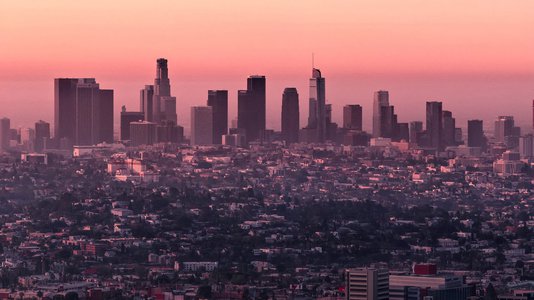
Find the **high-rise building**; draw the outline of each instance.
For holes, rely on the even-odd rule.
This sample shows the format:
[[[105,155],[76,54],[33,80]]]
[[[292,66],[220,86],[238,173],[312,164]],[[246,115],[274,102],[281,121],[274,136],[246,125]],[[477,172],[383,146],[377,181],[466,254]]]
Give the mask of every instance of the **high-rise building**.
[[[418,137],[421,133],[423,130],[423,122],[419,121],[413,121],[409,123],[409,141],[411,144],[418,145],[419,143]]]
[[[11,139],[10,120],[11,119],[3,117],[5,118],[0,119],[0,150],[5,150],[9,148],[10,141]]]
[[[132,146],[149,145],[156,143],[157,134],[156,129],[157,124],[152,122],[142,121],[136,122],[130,122],[130,138]]]
[[[58,140],[65,138],[69,140],[71,144],[74,143],[76,139],[76,128],[77,90],[78,84],[87,83],[96,83],[94,79],[90,78],[57,78],[54,82],[55,95],[54,106],[54,137]]]
[[[325,79],[322,75],[320,69],[313,68],[309,86],[310,90],[309,95],[309,107],[308,128],[313,128],[315,131],[315,142],[324,142],[326,139],[327,131],[326,108]]]
[[[35,130],[32,128],[21,128],[20,131],[20,143],[25,151],[33,152],[35,150],[34,146],[35,138]]]
[[[130,140],[130,123],[133,122],[139,122],[144,120],[144,113],[140,112],[130,112],[126,111],[126,107],[124,106],[123,105],[120,117],[120,125],[121,123],[120,132],[120,139],[124,141],[126,140]]]
[[[196,106],[191,108],[191,146],[204,145],[211,145],[213,140],[213,127],[212,123],[213,119],[213,112],[212,107],[208,106]]]
[[[358,269],[352,269],[346,270],[346,286],[345,291],[347,300],[385,300],[389,299],[389,273],[387,269],[363,268]]]
[[[38,152],[42,152],[45,148],[46,144],[47,145],[50,138],[50,125],[49,123],[42,120],[39,120],[39,121],[35,123],[35,151]]]
[[[174,122],[169,120],[165,120],[160,123],[157,127],[157,143],[179,143],[183,142],[183,127],[177,126]]]
[[[140,110],[144,115],[144,120],[148,122],[152,122],[153,120],[154,108],[154,100],[153,102],[154,94],[154,86],[152,85],[146,85],[145,88],[140,91]]]
[[[442,102],[431,101],[433,102],[426,102],[426,129],[428,136],[428,147],[434,148],[438,151],[443,150],[442,135],[443,125],[443,121]]]
[[[177,124],[176,102],[176,97],[164,96],[166,97],[161,97],[161,99],[163,106],[163,110],[162,114],[163,116],[162,121],[170,121],[174,123],[175,124]]]
[[[157,64],[156,77],[154,83],[153,108],[153,121],[158,123],[165,119],[167,113],[165,110],[165,106],[163,97],[171,97],[171,92],[170,81],[168,75],[168,71],[167,60],[163,58],[157,59]]]
[[[362,131],[362,107],[359,105],[346,105],[343,109],[343,128],[350,129],[359,130],[357,131]]]
[[[382,107],[389,106],[389,95],[388,91],[381,90],[374,93],[373,108],[373,137],[383,137],[382,132],[382,123],[383,125],[382,116]]]
[[[390,138],[394,140],[398,140],[398,131],[397,116],[394,111],[394,106],[387,105],[387,106],[380,106],[381,111],[380,116],[380,137],[386,138]]]
[[[113,142],[113,90],[101,90],[98,84],[93,78],[57,78],[55,81],[55,135],[56,140],[66,139],[71,143],[78,145],[93,145],[102,142]]]
[[[534,158],[534,137],[531,133],[527,135],[523,136],[520,137],[519,142],[519,151],[521,159],[530,159]]]
[[[266,127],[266,81],[265,76],[256,76],[250,76],[247,80],[247,90],[242,90],[238,91],[238,128],[244,129],[246,132],[246,137],[248,141],[253,141],[259,139]]]
[[[100,142],[113,143],[114,139],[114,131],[113,127],[114,125],[114,90],[104,89],[106,90],[100,90],[99,101],[99,136],[97,141]]]
[[[292,88],[285,88],[282,97],[281,125],[282,138],[287,144],[294,143],[298,142],[299,136],[300,121],[299,116],[299,96],[296,88],[290,87]]]
[[[468,120],[468,133],[467,146],[470,147],[476,147],[485,148],[486,140],[483,130],[483,121],[481,120]]]
[[[212,131],[213,133],[213,144],[222,144],[222,136],[228,133],[228,90],[208,90],[208,96],[207,105],[212,107],[213,117],[212,123],[213,127]]]
[[[452,112],[448,111],[442,111],[443,128],[442,133],[442,144],[444,147],[456,145],[455,130],[456,129],[455,124],[455,118],[453,118]]]
[[[512,136],[514,132],[514,120],[513,116],[498,116],[495,122],[495,138],[496,142],[505,143],[506,141],[506,137]]]

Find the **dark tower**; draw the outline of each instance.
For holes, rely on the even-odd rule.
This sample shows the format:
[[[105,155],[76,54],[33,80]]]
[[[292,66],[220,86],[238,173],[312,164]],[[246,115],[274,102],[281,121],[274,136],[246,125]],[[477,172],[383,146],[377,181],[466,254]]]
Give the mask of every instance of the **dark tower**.
[[[352,129],[360,131],[362,131],[362,107],[359,105],[346,105],[343,109],[343,127],[347,129]]]
[[[426,102],[426,129],[429,139],[428,146],[434,148],[439,151],[443,149],[442,142],[442,130],[443,126],[442,109],[442,102],[437,102]]]
[[[287,144],[294,143],[298,142],[299,136],[300,121],[299,116],[299,96],[296,88],[285,88],[282,98],[281,126],[282,132],[282,138]]]
[[[207,105],[212,107],[213,123],[212,122],[213,130],[213,144],[222,144],[222,136],[228,133],[228,90],[208,90],[208,96]]]

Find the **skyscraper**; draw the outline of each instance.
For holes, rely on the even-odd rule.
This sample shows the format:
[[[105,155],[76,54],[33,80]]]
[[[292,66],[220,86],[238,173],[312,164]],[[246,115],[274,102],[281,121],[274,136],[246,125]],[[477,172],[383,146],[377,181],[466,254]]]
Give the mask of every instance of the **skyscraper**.
[[[228,133],[228,90],[209,90],[208,93],[207,105],[212,107],[213,117],[212,123],[213,127],[212,131],[213,133],[213,144],[222,144],[222,136]]]
[[[443,136],[442,141],[443,146],[447,147],[448,146],[453,146],[456,144],[455,133],[455,120],[453,117],[452,112],[448,111],[442,111],[443,128],[442,135]]]
[[[511,116],[498,116],[495,122],[495,140],[498,142],[505,143],[505,138],[512,135],[513,134],[514,122],[514,118]]]
[[[238,91],[238,128],[245,129],[247,141],[253,141],[259,139],[266,127],[265,120],[266,122],[266,83],[265,76],[260,76],[257,75],[251,76],[247,79],[247,90],[242,90]]]
[[[74,143],[76,138],[76,111],[77,87],[79,83],[88,83],[95,82],[95,80],[90,78],[57,78],[54,82],[55,95],[54,106],[54,137],[58,140],[65,138],[71,142],[69,143]]]
[[[347,300],[385,300],[389,299],[389,273],[387,269],[363,268],[358,269],[352,269],[346,270],[346,286],[345,291]]]
[[[389,95],[388,91],[379,90],[375,92],[374,96],[373,105],[373,137],[382,137],[382,107],[389,106]]]
[[[208,106],[196,106],[191,108],[191,146],[204,145],[211,145],[213,140],[213,127],[212,123],[213,119],[213,114],[212,107]]]
[[[165,109],[163,97],[171,97],[171,92],[170,81],[168,75],[167,59],[162,58],[157,59],[157,64],[156,77],[154,83],[153,108],[153,121],[157,123],[161,121],[166,118],[167,112],[163,109]]]
[[[165,120],[160,123],[157,127],[157,143],[181,143],[183,140],[183,127],[177,126],[174,122],[169,120]]]
[[[42,152],[47,144],[47,143],[50,138],[50,125],[49,123],[42,120],[39,120],[39,121],[35,123],[35,151],[38,152]]]
[[[66,139],[77,145],[93,145],[103,141],[108,142],[113,142],[113,90],[101,90],[98,83],[92,78],[60,78],[55,80],[55,137],[57,140]]]
[[[144,114],[141,112],[130,112],[126,111],[126,107],[124,106],[123,105],[120,117],[120,125],[121,123],[120,132],[120,139],[124,141],[126,140],[130,140],[130,123],[135,122],[139,122],[144,120]]]
[[[438,151],[443,149],[442,139],[443,121],[442,102],[431,101],[433,102],[426,102],[426,129],[428,136],[428,146],[434,148]]]
[[[10,120],[9,118],[3,118],[1,119],[0,120],[0,150],[5,150],[9,148],[9,143],[11,139]]]
[[[467,146],[470,147],[476,147],[485,148],[485,139],[483,129],[483,121],[481,120],[468,120],[468,137]]]
[[[169,121],[177,125],[176,101],[176,97],[164,96],[166,97],[161,97],[162,105],[163,103],[162,121]]]
[[[312,68],[312,76],[310,79],[309,105],[310,107],[309,111],[308,126],[310,128],[314,128],[316,137],[315,142],[324,142],[326,139],[327,124],[326,117],[326,108],[325,85],[325,79],[322,75],[320,69]]]
[[[26,151],[32,152],[35,151],[34,145],[35,139],[35,130],[32,128],[21,128],[20,131],[20,143]]]
[[[114,124],[114,90],[104,89],[106,90],[100,90],[99,101],[99,136],[97,141],[100,142],[113,143],[114,139],[114,132],[113,128]]]
[[[146,85],[145,88],[140,91],[140,110],[144,115],[144,120],[150,122],[154,121],[153,120],[154,108],[154,100],[153,102],[154,94],[154,86],[152,85]]]
[[[294,143],[298,142],[299,136],[300,121],[299,116],[299,96],[296,88],[285,88],[282,97],[281,125],[282,138],[287,144]]]
[[[412,144],[417,145],[419,144],[419,140],[418,138],[421,133],[423,130],[423,122],[419,121],[413,121],[409,123],[409,142]]]
[[[352,129],[360,131],[362,131],[362,107],[359,105],[346,105],[343,109],[343,127],[347,129]]]
[[[130,138],[132,146],[149,145],[156,143],[156,123],[144,121],[138,122],[130,122]]]

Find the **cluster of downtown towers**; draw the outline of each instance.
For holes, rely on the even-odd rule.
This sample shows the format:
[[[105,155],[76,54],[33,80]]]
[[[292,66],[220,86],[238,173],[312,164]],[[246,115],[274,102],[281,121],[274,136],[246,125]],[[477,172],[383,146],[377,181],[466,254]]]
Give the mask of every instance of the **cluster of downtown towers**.
[[[329,141],[337,142],[347,145],[368,145],[370,138],[385,138],[394,141],[405,141],[440,150],[447,146],[457,145],[461,143],[462,136],[460,128],[456,128],[454,119],[451,112],[442,110],[442,102],[426,102],[426,128],[423,130],[423,122],[399,123],[387,91],[378,91],[374,93],[372,134],[365,133],[362,128],[362,107],[358,105],[346,105],[343,109],[343,124],[340,129],[332,120],[332,105],[326,103],[325,80],[320,71],[314,68],[309,83],[309,112],[307,126],[300,128],[299,109],[299,95],[296,88],[285,88],[282,98],[281,135],[266,129],[266,76],[250,76],[247,80],[247,89],[238,91],[238,108],[237,121],[228,129],[228,90],[208,90],[207,106],[196,106],[191,108],[191,145],[225,144],[239,146],[250,142],[272,140],[278,138],[289,144],[297,142],[318,143]],[[114,142],[113,129],[113,90],[101,89],[94,78],[57,78],[55,82],[54,143],[60,148],[98,144],[103,142],[110,143]],[[171,96],[171,89],[166,59],[160,58],[157,62],[156,77],[153,85],[146,85],[140,92],[140,110],[133,112],[122,107],[120,140],[129,141],[132,146],[147,145],[162,142],[184,143],[183,127],[177,125],[176,98]],[[468,145],[481,148],[485,140],[482,129],[482,120],[473,120],[468,122]]]

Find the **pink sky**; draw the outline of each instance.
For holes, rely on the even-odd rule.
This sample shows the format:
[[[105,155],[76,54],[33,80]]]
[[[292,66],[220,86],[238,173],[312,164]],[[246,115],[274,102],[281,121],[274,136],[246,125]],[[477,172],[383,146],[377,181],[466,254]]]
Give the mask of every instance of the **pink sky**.
[[[182,104],[178,109],[179,124],[189,128],[189,106],[205,104],[207,89],[229,89],[230,119],[235,118],[236,90],[244,88],[249,74],[267,75],[268,127],[279,129],[281,94],[285,86],[297,86],[300,95],[301,119],[304,123],[307,113],[307,83],[311,67],[310,56],[314,51],[317,65],[327,79],[327,100],[334,105],[334,119],[340,123],[342,104],[356,103],[364,105],[365,125],[369,125],[373,90],[388,89],[401,121],[424,120],[424,102],[429,99],[443,101],[445,109],[452,110],[460,126],[465,126],[465,120],[478,117],[489,121],[499,114],[513,114],[521,125],[531,125],[531,101],[534,97],[534,0],[505,1],[451,0],[399,0],[259,1],[242,0],[148,1],[112,1],[98,0],[89,2],[54,0],[50,1],[5,1],[0,4],[0,115],[10,117],[14,126],[28,126],[38,119],[53,120],[53,77],[96,77],[103,88],[114,88],[116,113],[123,104],[131,110],[137,109],[139,88],[153,81],[156,57],[168,58],[173,93]]]

